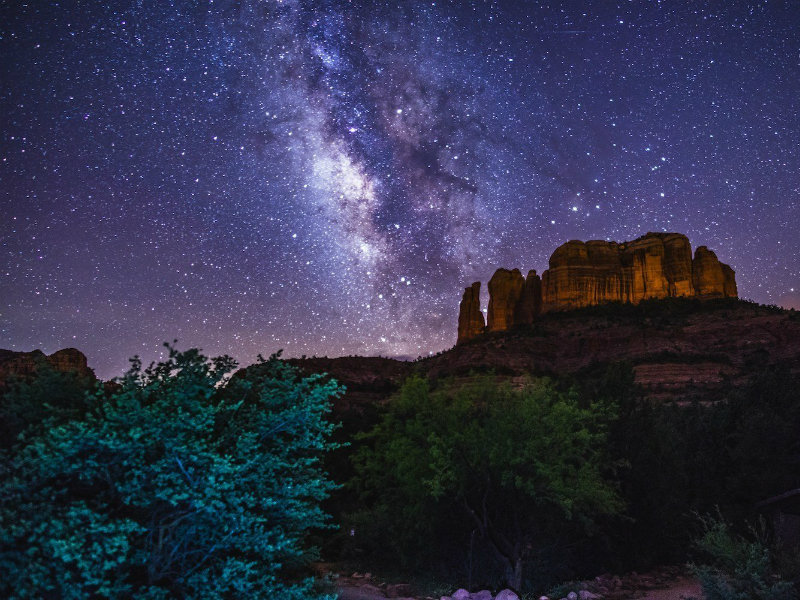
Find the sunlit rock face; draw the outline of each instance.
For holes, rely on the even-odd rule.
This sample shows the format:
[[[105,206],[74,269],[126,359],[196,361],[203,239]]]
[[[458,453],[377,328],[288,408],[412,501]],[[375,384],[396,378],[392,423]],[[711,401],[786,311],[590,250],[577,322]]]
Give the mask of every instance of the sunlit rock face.
[[[530,324],[543,312],[566,310],[610,302],[638,303],[644,299],[674,297],[738,297],[734,270],[718,260],[715,254],[704,246],[698,247],[693,260],[691,246],[687,237],[677,233],[649,233],[633,241],[620,243],[600,240],[586,241],[572,240],[558,247],[550,257],[549,266],[540,279],[534,270],[524,280],[519,270],[498,269],[489,282],[488,331],[504,331],[513,325]],[[465,293],[459,320],[459,342],[474,337],[480,332],[474,315],[480,311],[475,293],[469,296]]]
[[[665,251],[663,241],[659,238],[648,235],[622,246],[621,253],[626,267],[623,271],[624,283],[628,293],[620,296],[620,300],[635,303],[647,298],[662,298],[668,296],[668,284],[665,274],[664,265]]]
[[[679,234],[650,233],[632,242],[621,243],[602,241],[570,241],[556,249],[550,259],[550,269],[543,274],[543,303],[545,311],[569,309],[615,301],[637,303],[644,299],[695,295],[693,284],[691,247],[686,236]]]
[[[475,337],[483,332],[485,327],[484,317],[480,305],[480,282],[476,282],[465,289],[460,306],[458,325],[458,344]]]
[[[738,297],[738,291],[735,279],[735,271],[728,265],[724,263],[720,263],[722,268],[724,280],[723,293],[723,297]]]
[[[506,330],[515,323],[514,313],[521,298],[525,283],[523,277],[518,269],[509,270],[501,268],[496,271],[490,280],[488,286],[490,297],[488,308],[488,315],[487,330],[492,331],[501,331]]]
[[[734,271],[727,265],[719,261],[715,253],[703,245],[696,249],[693,265],[693,281],[697,296],[705,297],[722,297],[737,296],[737,291]]]
[[[664,245],[665,254],[664,263],[664,273],[668,283],[668,296],[678,297],[695,295],[692,276],[692,255],[691,246],[688,239],[685,235],[674,233],[668,234],[659,234]]]
[[[550,268],[542,274],[543,311],[574,308],[611,301],[621,298],[626,292],[623,277],[623,265],[618,244],[613,242],[593,241],[585,243],[581,241],[573,240],[557,248],[550,259]]]

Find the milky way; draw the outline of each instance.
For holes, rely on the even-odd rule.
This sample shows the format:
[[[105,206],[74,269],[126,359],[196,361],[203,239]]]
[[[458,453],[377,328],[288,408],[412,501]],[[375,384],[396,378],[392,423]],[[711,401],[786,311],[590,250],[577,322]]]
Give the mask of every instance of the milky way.
[[[2,148],[0,170],[0,347],[20,350],[79,347],[103,378],[120,374],[133,354],[154,360],[165,339],[248,362],[281,348],[289,356],[361,354],[416,357],[451,347],[462,288],[503,266],[543,270],[554,247],[570,239],[630,240],[651,230],[686,233],[694,245],[707,245],[736,269],[741,297],[800,308],[800,3],[732,3],[628,2],[623,3],[262,1],[258,2],[113,2],[5,3],[0,10]]]

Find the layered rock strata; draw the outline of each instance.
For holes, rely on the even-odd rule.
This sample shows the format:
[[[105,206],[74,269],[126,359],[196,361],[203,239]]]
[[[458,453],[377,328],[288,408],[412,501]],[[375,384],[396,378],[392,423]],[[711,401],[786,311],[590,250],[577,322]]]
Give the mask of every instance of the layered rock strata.
[[[633,241],[620,243],[597,240],[585,242],[576,240],[570,241],[557,248],[550,258],[549,267],[540,278],[532,270],[524,280],[519,270],[498,269],[489,282],[488,331],[504,331],[515,325],[533,323],[537,316],[544,312],[570,309],[610,302],[636,303],[649,298],[684,297],[738,297],[734,271],[705,246],[698,247],[693,259],[688,237],[675,233],[649,233]],[[476,337],[481,331],[474,316],[481,308],[474,305],[476,295],[465,292],[460,311],[458,343]]]
[[[500,331],[507,330],[515,321],[515,312],[522,295],[524,284],[523,277],[518,269],[509,270],[501,268],[496,271],[488,283],[489,296],[487,326],[488,331]]]

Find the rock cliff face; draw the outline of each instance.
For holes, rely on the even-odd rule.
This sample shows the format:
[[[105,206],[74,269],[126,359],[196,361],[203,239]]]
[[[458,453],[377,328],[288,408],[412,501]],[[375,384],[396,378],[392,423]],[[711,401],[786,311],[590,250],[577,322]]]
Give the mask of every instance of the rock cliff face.
[[[622,257],[617,244],[612,242],[594,241],[586,243],[579,241],[570,241],[556,249],[550,259],[550,268],[542,274],[543,311],[572,308],[616,300],[624,295],[626,291],[624,282]]]
[[[531,270],[527,275],[520,299],[515,309],[514,318],[515,324],[532,323],[535,318],[541,313],[542,307],[542,287],[541,280],[535,270]]]
[[[519,270],[498,269],[489,282],[488,331],[503,331],[516,324],[531,324],[543,312],[566,310],[609,302],[637,303],[645,299],[654,298],[699,296],[705,298],[738,297],[734,270],[719,261],[714,253],[703,246],[698,247],[693,260],[689,238],[679,233],[649,233],[633,241],[620,243],[604,241],[570,241],[557,248],[550,258],[549,269],[543,272],[541,281],[533,270],[524,281]],[[480,331],[474,324],[474,297],[465,293],[459,318],[458,343],[476,337]]]
[[[460,306],[458,326],[458,343],[476,336],[484,331],[485,326],[484,317],[480,307],[480,282],[475,282],[469,287],[465,289]]]
[[[86,355],[74,348],[66,348],[55,352],[49,356],[38,350],[30,352],[19,352],[0,349],[0,388],[4,387],[9,377],[13,375],[22,378],[29,378],[35,375],[40,364],[49,363],[55,370],[63,372],[76,372],[79,376],[92,380],[97,380],[94,371],[88,367]]]
[[[737,291],[734,271],[727,265],[719,261],[715,253],[703,245],[696,249],[693,265],[693,280],[697,295],[703,297],[720,297],[737,296]]]
[[[637,303],[644,299],[695,295],[693,284],[693,271],[691,249],[688,239],[680,234],[651,233],[631,242],[621,243],[601,241],[570,241],[558,248],[551,257],[549,270],[543,275],[543,299],[544,311],[561,310],[615,301]]]
[[[509,329],[515,322],[515,311],[520,301],[525,283],[519,269],[508,270],[500,268],[496,271],[490,280],[488,286],[490,297],[488,308],[488,320],[487,327],[489,331],[501,331]]]

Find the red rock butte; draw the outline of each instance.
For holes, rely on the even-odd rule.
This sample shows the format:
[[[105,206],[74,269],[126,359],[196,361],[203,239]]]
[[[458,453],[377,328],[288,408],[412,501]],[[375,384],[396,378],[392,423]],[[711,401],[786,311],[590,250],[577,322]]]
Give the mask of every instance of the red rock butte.
[[[11,375],[23,379],[30,379],[35,376],[41,365],[46,363],[55,370],[63,373],[74,372],[80,377],[93,381],[97,381],[94,371],[88,367],[86,355],[74,348],[66,348],[57,351],[50,355],[45,355],[41,350],[35,350],[31,352],[22,352],[0,349],[0,392],[5,388]]]
[[[596,240],[585,242],[574,239],[558,247],[549,259],[549,266],[540,279],[534,269],[524,279],[519,269],[498,269],[488,283],[489,299],[486,323],[480,305],[480,281],[465,289],[460,307],[458,326],[458,343],[471,339],[486,331],[504,331],[515,325],[533,323],[540,314],[551,311],[560,311],[611,302],[637,303],[645,299],[675,297],[717,298],[738,296],[734,270],[728,265],[720,262],[714,252],[703,246],[697,247],[693,259],[689,239],[683,234],[651,232],[635,240],[621,243]]]

